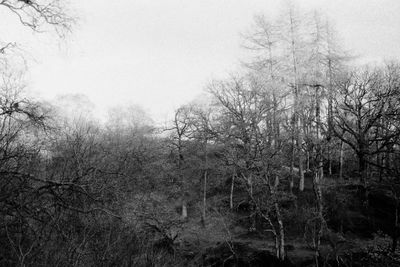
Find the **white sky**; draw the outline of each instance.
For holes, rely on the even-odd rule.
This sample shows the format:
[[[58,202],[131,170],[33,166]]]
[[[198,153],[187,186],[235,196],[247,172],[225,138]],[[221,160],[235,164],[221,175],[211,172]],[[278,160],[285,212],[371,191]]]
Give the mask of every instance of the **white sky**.
[[[282,4],[274,0],[75,0],[70,0],[73,8],[81,19],[73,34],[65,42],[60,44],[54,41],[54,36],[33,34],[20,26],[17,20],[7,13],[0,11],[0,39],[4,41],[16,40],[29,52],[31,61],[29,74],[30,88],[38,95],[47,99],[51,99],[60,94],[73,93],[82,93],[88,96],[103,116],[108,107],[129,103],[141,104],[156,120],[165,120],[178,105],[188,102],[201,93],[205,86],[212,78],[221,76],[236,69],[245,53],[240,47],[241,40],[239,34],[250,27],[254,15],[262,13],[271,16],[278,14]],[[393,58],[400,59],[400,0],[298,0],[300,7],[307,9],[318,8],[325,12],[335,21],[337,29],[344,42],[344,47],[361,56],[366,61],[376,61]]]

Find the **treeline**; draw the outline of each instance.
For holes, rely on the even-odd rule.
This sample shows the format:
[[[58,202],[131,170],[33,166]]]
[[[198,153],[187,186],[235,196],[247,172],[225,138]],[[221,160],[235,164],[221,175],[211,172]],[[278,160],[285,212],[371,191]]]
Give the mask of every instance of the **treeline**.
[[[184,241],[182,235],[189,222],[208,228],[216,216],[224,217],[224,226],[229,233],[232,224],[230,215],[245,209],[245,220],[239,223],[251,232],[266,232],[265,238],[273,238],[275,256],[283,261],[287,255],[287,239],[301,236],[314,253],[314,265],[321,264],[326,256],[320,252],[325,236],[344,233],[346,220],[332,222],[347,208],[343,203],[354,198],[352,194],[334,195],[345,184],[356,185],[362,193],[363,206],[367,212],[371,204],[370,191],[381,186],[391,192],[390,221],[384,231],[392,237],[392,252],[396,250],[398,231],[398,190],[399,158],[400,64],[392,62],[372,67],[365,66],[351,67],[351,58],[339,45],[333,29],[327,19],[317,13],[300,14],[294,7],[289,7],[278,19],[270,21],[261,16],[256,17],[253,27],[244,35],[243,44],[252,56],[237,73],[225,79],[212,81],[207,88],[207,98],[179,107],[167,127],[156,127],[140,109],[119,107],[112,110],[108,121],[102,125],[84,115],[68,117],[60,107],[28,98],[23,94],[23,84],[13,70],[3,68],[0,88],[0,265],[9,266],[176,266],[180,264],[203,265],[202,258],[186,257],[179,247]],[[342,264],[335,245],[331,256],[335,263]],[[236,255],[231,237],[224,240],[230,247],[233,259]]]
[[[313,228],[311,246],[315,251],[315,265],[320,257],[321,236],[330,231],[326,218],[326,210],[331,203],[324,203],[324,190],[332,184],[343,183],[360,184],[365,192],[364,200],[368,210],[369,190],[380,185],[391,188],[389,194],[394,196],[393,202],[398,203],[397,195],[399,148],[400,65],[396,62],[389,62],[376,66],[351,66],[352,57],[341,48],[329,21],[317,13],[300,14],[294,7],[290,7],[277,19],[271,22],[262,16],[256,17],[252,29],[244,35],[244,45],[253,55],[252,60],[244,63],[244,69],[238,74],[230,75],[227,79],[210,82],[208,89],[210,100],[206,103],[185,105],[176,111],[173,130],[176,164],[182,184],[182,217],[186,216],[185,197],[185,171],[194,169],[189,164],[193,154],[188,150],[185,156],[185,148],[196,142],[203,153],[202,173],[203,177],[203,221],[206,216],[207,181],[218,174],[230,178],[230,207],[234,208],[234,190],[237,180],[244,182],[249,197],[251,229],[256,230],[256,217],[264,219],[275,239],[277,257],[283,260],[285,256],[285,225],[282,213],[288,212],[283,208],[289,199],[299,197],[305,189],[305,176],[311,177],[309,189],[313,191],[314,197],[306,227]],[[398,221],[397,216],[398,205],[394,204],[390,217],[394,217],[391,223],[393,243],[392,250],[396,250]],[[217,160],[224,174],[213,166]]]

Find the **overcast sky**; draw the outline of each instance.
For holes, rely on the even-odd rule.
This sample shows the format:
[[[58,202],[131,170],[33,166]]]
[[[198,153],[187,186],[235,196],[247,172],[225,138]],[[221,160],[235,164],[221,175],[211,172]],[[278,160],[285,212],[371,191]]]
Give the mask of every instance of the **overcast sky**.
[[[191,100],[200,93],[211,78],[220,77],[237,68],[245,53],[240,47],[240,34],[250,27],[254,15],[263,13],[269,16],[275,16],[281,8],[282,4],[275,0],[75,0],[71,0],[71,4],[80,20],[72,35],[65,41],[60,43],[54,42],[54,36],[31,34],[21,27],[13,17],[0,11],[4,23],[0,25],[0,36],[2,40],[17,40],[30,53],[29,60],[31,60],[29,75],[30,87],[36,94],[49,100],[60,94],[79,93],[87,95],[103,115],[108,107],[125,104],[130,102],[142,105],[156,120],[163,120],[179,105]],[[400,57],[400,0],[297,0],[300,7],[307,10],[318,8],[330,16],[336,24],[336,28],[343,40],[344,47],[361,56],[364,61],[376,61]]]

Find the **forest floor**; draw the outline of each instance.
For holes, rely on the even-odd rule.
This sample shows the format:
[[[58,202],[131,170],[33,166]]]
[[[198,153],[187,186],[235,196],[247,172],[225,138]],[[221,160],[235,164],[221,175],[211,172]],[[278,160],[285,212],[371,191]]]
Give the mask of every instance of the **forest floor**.
[[[269,235],[261,235],[256,232],[250,232],[249,229],[239,226],[234,226],[231,222],[238,216],[234,214],[226,214],[222,215],[217,212],[210,213],[205,226],[201,224],[200,220],[193,219],[186,222],[180,235],[179,241],[185,252],[191,254],[204,254],[213,249],[225,244],[227,247],[232,246],[232,253],[240,253],[240,251],[236,252],[234,246],[245,247],[257,252],[267,252],[273,256],[275,253],[275,242],[273,237]],[[287,256],[293,264],[297,265],[306,262],[312,262],[314,258],[314,252],[302,239],[296,239],[286,240]]]
[[[140,209],[140,203],[152,204],[146,208],[148,218],[154,218],[149,221],[158,225],[162,229],[169,231],[168,236],[177,238],[173,241],[177,251],[187,260],[187,266],[198,266],[194,263],[215,262],[219,258],[225,260],[231,258],[233,254],[243,257],[254,257],[260,254],[275,255],[275,238],[261,227],[257,227],[259,231],[251,231],[249,224],[249,212],[240,208],[241,199],[245,199],[245,192],[242,196],[239,192],[235,195],[235,210],[229,210],[229,196],[225,193],[217,192],[208,198],[208,206],[207,215],[204,225],[201,220],[201,201],[194,201],[190,203],[187,221],[180,220],[180,214],[177,208],[177,203],[169,200],[161,193],[155,193],[145,196],[137,196],[127,208],[127,217],[131,224],[135,222],[134,216]],[[365,234],[369,229],[362,227],[366,220],[358,210],[346,210],[345,213],[348,219],[347,225],[348,229],[340,233],[329,231],[322,241],[320,248],[324,258],[333,261],[339,261],[352,255],[380,251],[386,253],[391,243],[390,237],[386,234],[377,232]],[[293,219],[289,220],[285,226],[287,231],[285,238],[286,257],[290,260],[291,266],[313,266],[315,253],[310,244],[303,235],[304,229],[298,226],[296,216],[302,216],[302,210],[291,215]],[[329,191],[331,186],[336,192],[339,187],[344,192],[345,196],[354,195],[353,191],[359,187],[357,183],[328,178],[323,180],[323,187]],[[298,201],[303,202],[313,197],[311,178],[307,176],[305,192],[298,195]],[[179,226],[168,229],[170,221],[179,220]],[[360,203],[352,203],[357,208],[361,208]],[[400,255],[399,250],[391,255]]]
[[[242,227],[229,225],[226,222],[232,214],[222,216],[216,212],[209,215],[206,227],[203,227],[200,221],[193,219],[186,222],[180,235],[178,242],[182,251],[191,258],[206,257],[210,257],[209,253],[216,257],[229,257],[229,252],[218,252],[222,245],[232,249],[232,253],[242,254],[243,247],[258,253],[263,252],[273,255],[275,254],[275,243],[272,236],[263,236],[255,232],[250,232],[246,229]],[[327,259],[334,260],[338,260],[352,253],[361,253],[367,251],[371,248],[379,248],[386,251],[390,244],[390,237],[376,235],[372,238],[364,238],[349,234],[345,238],[346,242],[339,242],[335,244],[330,243],[325,240],[321,245],[321,253]],[[314,260],[315,252],[307,242],[302,237],[292,238],[288,237],[286,241],[286,256],[294,266],[314,266]]]

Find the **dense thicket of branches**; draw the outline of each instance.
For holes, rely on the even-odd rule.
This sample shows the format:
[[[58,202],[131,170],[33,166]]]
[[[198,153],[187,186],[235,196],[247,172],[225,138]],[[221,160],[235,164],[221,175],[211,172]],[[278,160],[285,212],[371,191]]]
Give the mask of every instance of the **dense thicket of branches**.
[[[270,21],[261,16],[255,17],[255,24],[244,36],[244,45],[252,55],[241,70],[225,79],[213,81],[207,86],[207,98],[179,107],[167,127],[157,127],[140,108],[134,106],[111,109],[107,123],[99,124],[79,104],[71,113],[60,107],[25,97],[22,76],[11,69],[2,68],[0,86],[0,266],[151,266],[204,265],[207,259],[185,254],[182,249],[189,231],[198,225],[207,231],[222,225],[229,235],[222,240],[229,246],[229,259],[239,259],[231,232],[238,226],[273,242],[275,256],[283,262],[287,256],[288,240],[298,239],[313,252],[313,265],[328,264],[335,266],[349,264],[347,254],[339,252],[339,245],[347,239],[345,232],[355,230],[346,209],[350,209],[369,225],[368,233],[379,232],[392,238],[390,260],[394,260],[399,233],[399,188],[398,184],[400,143],[400,63],[393,62],[375,66],[350,67],[350,58],[339,46],[330,23],[318,13],[302,14],[290,6],[277,21]],[[15,14],[22,24],[36,30],[47,24],[68,31],[72,21],[65,13],[61,1],[19,1],[3,0],[0,4]],[[214,223],[220,217],[224,223]],[[11,45],[5,45],[1,53]],[[356,194],[348,188],[356,188]]]

